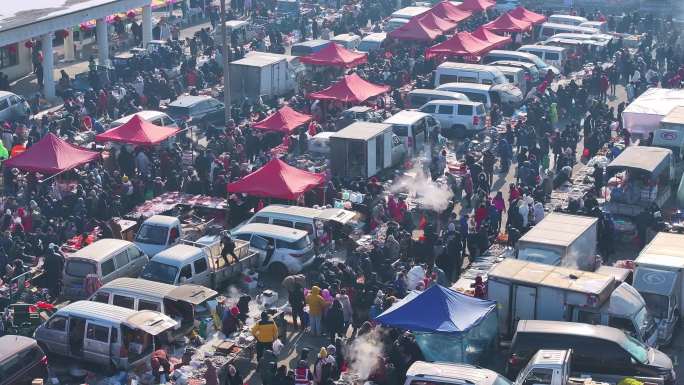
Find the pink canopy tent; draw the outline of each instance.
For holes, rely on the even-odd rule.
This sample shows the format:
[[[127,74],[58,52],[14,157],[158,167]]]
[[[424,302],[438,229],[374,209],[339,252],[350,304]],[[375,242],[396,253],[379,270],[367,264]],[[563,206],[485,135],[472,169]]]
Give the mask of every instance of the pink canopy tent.
[[[435,26],[429,26],[427,21],[423,21],[422,17],[413,17],[410,21],[399,28],[389,33],[389,37],[399,40],[424,41],[431,42],[443,34],[443,31]]]
[[[531,29],[532,25],[530,22],[518,19],[515,18],[508,13],[502,15],[496,19],[488,23],[483,25],[484,28],[495,32],[499,32],[518,33],[527,31]]]
[[[481,26],[476,29],[476,30],[472,32],[472,35],[478,39],[486,41],[490,43],[495,47],[502,47],[512,42],[512,38],[509,36],[502,36],[488,30]]]
[[[479,56],[493,48],[493,44],[489,43],[489,42],[478,39],[468,32],[459,32],[449,39],[445,41],[427,49],[425,55],[427,60],[439,55],[450,56],[463,56],[468,57]]]
[[[495,4],[493,1],[483,0],[463,0],[462,4],[458,5],[457,7],[462,10],[473,12],[473,13],[486,11],[486,10],[495,6]]]
[[[367,53],[353,52],[336,43],[332,42],[321,50],[300,58],[300,62],[311,65],[331,66],[347,68],[351,68],[367,62]]]
[[[304,193],[325,183],[325,175],[322,173],[311,173],[289,165],[281,160],[275,158],[259,169],[247,175],[240,180],[227,184],[227,191],[230,193],[242,193],[259,197],[272,198],[290,200],[296,200]]]
[[[389,91],[391,87],[373,84],[361,78],[357,73],[345,76],[340,81],[321,91],[309,94],[307,98],[322,100],[334,100],[343,102],[360,103],[372,97],[380,95]]]
[[[178,128],[157,126],[150,122],[143,120],[140,116],[136,114],[127,122],[122,125],[109,130],[101,134],[96,135],[95,140],[101,142],[118,142],[146,146],[155,145],[176,134],[180,131]]]
[[[519,6],[509,12],[510,15],[518,19],[530,22],[534,25],[538,25],[544,23],[547,19],[547,17],[541,14],[536,13],[528,10],[521,6]]]
[[[426,12],[424,15],[417,16],[423,24],[429,28],[434,29],[440,30],[442,32],[448,32],[456,29],[457,25],[456,22],[444,19],[437,16],[431,12]]]
[[[267,131],[291,133],[298,127],[312,120],[311,116],[296,111],[288,106],[284,106],[273,114],[260,121],[253,124],[251,128]]]
[[[472,12],[460,9],[449,1],[442,1],[433,6],[429,12],[433,13],[435,15],[440,18],[454,22],[460,22],[465,20],[472,16]]]
[[[15,168],[30,172],[38,172],[44,174],[57,174],[96,160],[100,157],[100,153],[75,146],[63,140],[49,132],[47,135],[27,149],[26,151],[9,159],[4,162],[4,167]]]

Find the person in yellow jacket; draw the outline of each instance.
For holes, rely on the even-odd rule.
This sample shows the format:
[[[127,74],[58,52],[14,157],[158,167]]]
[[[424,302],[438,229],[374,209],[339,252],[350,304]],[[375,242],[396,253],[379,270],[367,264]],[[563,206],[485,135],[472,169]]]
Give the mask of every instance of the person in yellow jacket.
[[[257,348],[257,360],[260,360],[262,355],[265,350],[273,350],[273,342],[278,338],[278,329],[274,321],[270,317],[267,312],[261,312],[261,320],[254,325],[251,331],[257,341],[256,350]]]
[[[310,292],[306,298],[306,303],[309,307],[309,315],[310,329],[313,335],[318,336],[321,332],[322,317],[326,306],[328,305],[324,298],[320,295],[321,289],[317,286],[313,286]]]

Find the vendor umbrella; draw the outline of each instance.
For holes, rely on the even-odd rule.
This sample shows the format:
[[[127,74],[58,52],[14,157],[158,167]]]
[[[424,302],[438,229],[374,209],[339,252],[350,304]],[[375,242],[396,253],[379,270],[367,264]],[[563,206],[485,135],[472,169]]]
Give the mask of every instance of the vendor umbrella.
[[[309,55],[301,57],[300,61],[305,64],[323,66],[330,66],[348,68],[356,67],[356,66],[367,62],[368,53],[357,52],[353,52],[338,44],[331,42],[319,51],[313,53]]]
[[[427,60],[439,55],[468,57],[479,56],[493,48],[491,43],[478,39],[467,32],[459,32],[449,39],[445,41],[427,49],[425,55]]]
[[[289,165],[278,158],[274,158],[261,168],[251,173],[239,180],[231,183],[226,186],[229,193],[242,193],[258,197],[271,198],[290,200],[296,200],[304,193],[325,183],[325,174],[321,173],[312,173]]]
[[[482,26],[489,31],[499,32],[518,33],[527,31],[531,29],[532,23],[523,20],[517,19],[508,13],[502,15],[496,19]]]
[[[95,140],[101,142],[117,142],[147,146],[155,145],[176,134],[180,131],[177,127],[166,127],[158,126],[150,122],[143,120],[140,116],[136,114],[124,124],[109,130],[101,134],[96,135]]]
[[[449,1],[441,1],[431,8],[430,12],[440,18],[454,22],[460,22],[465,20],[471,17],[472,13],[469,11],[461,9],[456,6]]]
[[[522,6],[519,6],[509,12],[510,15],[518,19],[530,22],[534,25],[538,25],[544,23],[547,19],[547,17],[541,14],[536,13],[528,10]]]
[[[65,141],[49,132],[47,135],[20,154],[12,157],[3,163],[4,167],[15,168],[30,172],[39,172],[43,174],[55,174],[63,172],[93,161],[99,158],[100,154],[94,151],[90,151],[73,145]]]
[[[357,73],[346,76],[341,80],[329,87],[321,91],[309,94],[307,98],[321,100],[333,100],[342,102],[359,103],[363,102],[372,97],[378,96],[389,91],[391,87],[373,84],[361,78]]]
[[[275,113],[260,121],[253,124],[252,128],[266,131],[281,132],[290,134],[298,127],[311,121],[312,116],[300,113],[288,106],[284,106]]]
[[[512,42],[512,38],[509,36],[504,36],[496,34],[493,32],[486,29],[482,26],[479,26],[476,30],[472,32],[472,35],[477,38],[488,42],[492,44],[496,47],[502,47]]]

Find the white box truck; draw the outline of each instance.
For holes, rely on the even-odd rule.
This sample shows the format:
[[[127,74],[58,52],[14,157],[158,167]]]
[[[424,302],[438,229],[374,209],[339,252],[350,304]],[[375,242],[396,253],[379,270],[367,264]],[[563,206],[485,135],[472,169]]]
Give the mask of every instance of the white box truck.
[[[684,296],[684,235],[660,232],[653,239],[641,252],[635,260],[635,270],[633,282],[633,286],[642,296],[646,302],[646,306],[656,321],[658,334],[659,344],[664,345],[670,343],[674,332],[674,328],[684,311],[681,303]]]
[[[497,301],[500,333],[505,336],[511,336],[519,320],[546,320],[579,322],[606,325],[622,329],[650,346],[656,346],[656,337],[655,324],[647,310],[644,299],[633,287],[615,278],[614,272],[604,272],[599,268],[596,273],[512,259],[506,259],[492,268],[488,275],[487,288],[487,298]]]
[[[252,101],[256,100],[259,96],[280,96],[290,92],[294,91],[294,74],[291,73],[289,62],[285,58],[272,55],[261,55],[255,54],[230,63],[230,85],[233,99],[242,98],[247,98]]]
[[[541,221],[520,238],[516,246],[517,258],[521,260],[557,266],[561,266],[588,271],[594,271],[601,263],[596,254],[597,238],[597,228],[598,222],[597,218],[557,213],[550,213]]]

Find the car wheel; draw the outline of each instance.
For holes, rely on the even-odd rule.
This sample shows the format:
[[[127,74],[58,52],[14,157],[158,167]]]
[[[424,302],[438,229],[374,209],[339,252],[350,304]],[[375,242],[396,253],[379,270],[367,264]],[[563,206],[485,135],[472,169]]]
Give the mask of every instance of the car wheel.
[[[281,282],[288,274],[288,270],[286,266],[284,264],[276,262],[277,263],[272,263],[268,268],[268,274],[277,282]]]
[[[467,131],[465,126],[461,125],[456,125],[452,126],[452,132],[454,137],[458,139],[464,139],[467,135]]]

